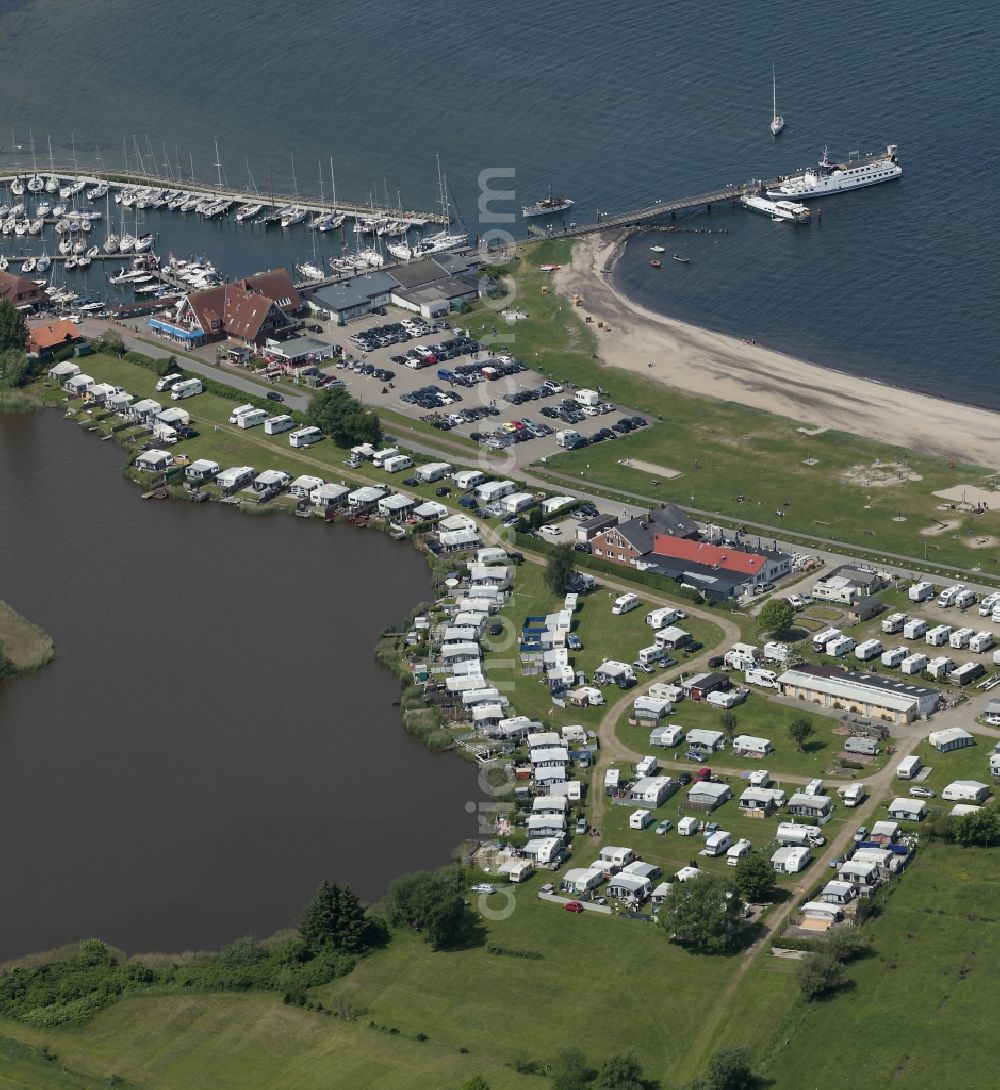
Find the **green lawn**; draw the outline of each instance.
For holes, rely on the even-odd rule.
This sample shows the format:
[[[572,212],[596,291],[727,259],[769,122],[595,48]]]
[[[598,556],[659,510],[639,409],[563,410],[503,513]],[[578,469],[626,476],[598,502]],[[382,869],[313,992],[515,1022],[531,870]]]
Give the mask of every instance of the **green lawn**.
[[[776,749],[764,759],[735,755],[729,748],[713,757],[707,764],[717,766],[752,769],[765,766],[777,777],[782,773],[803,776],[851,780],[851,770],[840,769],[838,763],[845,736],[833,734],[840,721],[832,715],[822,714],[812,706],[769,699],[763,690],[755,688],[746,702],[731,710],[737,720],[735,733],[769,738]],[[724,712],[701,701],[685,700],[675,707],[667,722],[682,725],[686,731],[695,728],[723,730],[721,719]],[[633,748],[645,751],[648,747],[649,729],[628,724],[628,717],[624,716],[616,729],[618,736]],[[792,720],[805,717],[814,726],[814,733],[806,743],[804,752],[799,752],[789,733]],[[883,766],[886,759],[884,755],[861,771],[855,770],[858,777],[866,777]],[[663,751],[664,758],[683,760],[684,743],[675,751]],[[735,671],[731,676],[739,681],[743,675]]]
[[[939,510],[940,500],[932,492],[962,483],[980,483],[986,471],[979,467],[955,466],[946,461],[833,431],[811,436],[797,432],[798,422],[732,403],[687,394],[642,376],[613,370],[594,358],[602,336],[583,324],[569,303],[545,288],[550,278],[537,269],[541,263],[568,263],[571,242],[549,241],[525,248],[515,274],[518,304],[530,317],[500,331],[515,336],[511,350],[539,371],[586,386],[601,386],[617,402],[664,421],[625,438],[548,459],[547,469],[577,478],[587,465],[586,478],[613,496],[620,489],[655,500],[672,500],[734,519],[774,524],[780,508],[782,532],[846,540],[868,550],[884,550],[927,559],[931,565],[981,566],[984,572],[1000,572],[1000,552],[970,547],[976,537],[1000,534],[1000,509],[978,516]],[[862,483],[876,474],[872,466],[898,462],[923,479],[896,481],[894,471],[887,471],[892,483],[875,486]],[[467,322],[476,334],[488,334],[497,323],[494,312],[478,306]],[[672,479],[620,464],[630,458],[681,472]],[[957,530],[930,538],[919,533],[944,518],[961,520]]]
[[[52,639],[37,626],[19,614],[6,603],[0,600],[0,650],[17,671],[28,671],[36,669],[44,665],[52,659],[54,652]]]
[[[990,1090],[998,1084],[992,1042],[997,965],[1000,961],[1000,936],[996,908],[1000,895],[1000,856],[995,850],[963,849],[935,844],[921,850],[907,872],[893,884],[883,915],[868,927],[875,955],[850,967],[851,986],[829,1000],[810,1005],[799,1002],[758,1046],[758,1064],[773,1090],[801,1090],[805,1087],[836,1087],[840,1090],[925,1090],[956,1086],[968,1090]],[[756,987],[753,978],[772,967],[762,958],[752,971],[746,985]],[[739,994],[729,1009],[738,1024]]]

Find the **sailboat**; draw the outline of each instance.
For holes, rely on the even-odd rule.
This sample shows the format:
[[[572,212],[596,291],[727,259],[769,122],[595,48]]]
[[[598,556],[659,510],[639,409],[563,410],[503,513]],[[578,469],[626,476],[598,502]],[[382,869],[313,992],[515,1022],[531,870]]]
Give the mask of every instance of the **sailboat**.
[[[59,181],[55,171],[54,160],[50,136],[47,137],[50,161],[50,169],[51,173],[45,183],[45,192],[51,194],[57,193],[59,189]]]
[[[105,253],[110,255],[119,252],[120,236],[113,232],[110,217],[110,198],[106,193],[107,217],[107,228],[108,232],[103,247]]]
[[[37,193],[43,191],[45,182],[43,178],[38,174],[34,140],[29,129],[29,135],[31,146],[32,161],[33,167],[31,176],[28,179],[26,185],[28,190],[32,193]]]
[[[778,113],[776,99],[776,82],[774,66],[772,63],[773,112],[770,128],[772,135],[777,136],[782,130],[784,126],[784,118]]]
[[[452,234],[450,228],[452,223],[446,175],[442,175],[439,157],[437,163],[439,190],[439,200],[442,210],[444,228],[440,231],[420,239],[412,247],[404,240],[397,243],[387,243],[386,248],[390,255],[396,259],[405,261],[413,258],[456,249],[467,245],[469,236],[465,233]]]

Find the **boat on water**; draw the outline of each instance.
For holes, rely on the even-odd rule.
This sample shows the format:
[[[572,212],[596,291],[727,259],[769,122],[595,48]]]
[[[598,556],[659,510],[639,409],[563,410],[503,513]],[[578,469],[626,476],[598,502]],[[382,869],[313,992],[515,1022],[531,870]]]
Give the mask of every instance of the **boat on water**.
[[[783,116],[778,113],[776,98],[776,81],[774,65],[772,63],[772,84],[773,100],[772,119],[770,123],[770,130],[773,136],[777,136],[783,129],[785,124]]]
[[[152,248],[155,240],[153,234],[145,234],[136,238],[134,242],[133,247],[135,253],[140,253],[148,251]]]
[[[21,275],[27,275],[35,271],[37,267],[37,259],[33,257],[29,257],[24,260],[21,269]]]
[[[741,197],[741,202],[744,207],[770,215],[774,219],[802,224],[809,223],[811,218],[811,210],[805,205],[787,200],[773,201],[754,193],[744,193]]]
[[[296,266],[296,270],[306,279],[319,280],[325,277],[324,270],[312,261],[303,261]]]
[[[446,226],[440,231],[420,239],[412,246],[403,238],[400,242],[386,242],[386,250],[393,257],[401,261],[406,261],[468,246],[468,234],[463,232],[454,233],[449,229],[452,221],[446,176],[442,174],[438,158],[437,164],[439,188],[439,201],[442,211],[442,218]]]
[[[302,222],[306,219],[308,213],[306,209],[299,206],[291,206],[282,216],[280,222],[282,228],[287,228]]]
[[[263,204],[259,203],[253,203],[240,207],[237,211],[234,218],[236,222],[241,223],[258,215],[263,209]]]
[[[666,248],[661,245],[655,245],[650,247],[651,252],[658,253],[662,253],[666,252]]]
[[[688,257],[677,254],[673,254],[673,260],[683,263],[690,263],[691,259]]]
[[[653,258],[650,262],[651,267],[655,269],[660,269],[662,266],[662,262],[658,259]]]
[[[846,162],[834,162],[829,159],[826,147],[816,167],[809,169],[798,175],[778,179],[779,184],[775,188],[766,190],[766,196],[776,200],[791,198],[799,200],[819,197],[836,193],[883,183],[900,177],[903,171],[896,157],[897,145],[890,143],[882,153],[861,157],[856,152],[850,154]]]
[[[522,217],[526,219],[561,213],[572,207],[575,202],[568,197],[554,195],[550,189],[549,196],[526,206],[522,206]]]

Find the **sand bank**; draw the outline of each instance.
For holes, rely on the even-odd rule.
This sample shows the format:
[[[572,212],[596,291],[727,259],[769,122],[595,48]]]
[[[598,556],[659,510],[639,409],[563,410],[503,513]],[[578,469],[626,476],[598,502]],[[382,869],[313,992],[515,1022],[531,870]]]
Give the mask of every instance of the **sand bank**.
[[[1000,414],[940,400],[848,375],[725,335],[666,318],[627,299],[612,286],[609,274],[617,249],[616,236],[593,235],[579,240],[574,247],[572,263],[554,274],[554,288],[567,298],[578,292],[582,299],[581,314],[611,324],[611,334],[598,333],[601,356],[608,365],[634,371],[683,390],[765,410],[812,426],[830,428],[975,465],[1000,468]]]

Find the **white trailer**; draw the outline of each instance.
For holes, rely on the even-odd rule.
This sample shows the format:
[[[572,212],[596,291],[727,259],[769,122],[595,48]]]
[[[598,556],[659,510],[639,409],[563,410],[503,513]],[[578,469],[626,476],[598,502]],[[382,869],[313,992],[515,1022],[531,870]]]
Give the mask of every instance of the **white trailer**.
[[[294,427],[294,421],[290,415],[285,414],[268,418],[264,422],[264,430],[266,434],[278,434],[290,430]],[[253,411],[252,407],[249,411]]]
[[[257,408],[253,408],[250,412],[242,414],[237,422],[237,426],[241,429],[248,429],[264,423],[268,415],[266,410]],[[175,387],[175,391],[179,388]]]
[[[855,655],[858,660],[864,662],[876,657],[881,654],[883,649],[880,641],[876,639],[869,639],[856,646],[855,651]]]
[[[909,619],[908,615],[904,613],[896,613],[884,618],[881,622],[881,631],[885,634],[894,634],[900,632]]]
[[[792,822],[780,822],[777,827],[776,840],[782,846],[814,846],[819,847],[825,845],[826,839],[818,828],[814,826]]]
[[[900,671],[907,674],[916,674],[922,671],[927,665],[928,661],[928,656],[922,653],[915,653],[906,657],[900,664]]]
[[[912,585],[908,590],[908,597],[910,601],[917,602],[924,602],[933,599],[935,595],[934,585],[929,582],[919,582]]]
[[[928,621],[918,618],[912,618],[904,625],[902,634],[905,639],[917,639],[925,635],[930,627]]]
[[[294,448],[306,448],[321,440],[323,436],[321,429],[316,426],[309,426],[292,431],[289,437],[289,445]]]
[[[853,638],[842,635],[830,640],[826,645],[825,653],[832,657],[840,657],[856,647],[856,643]]]
[[[953,631],[951,626],[947,625],[938,625],[926,633],[925,640],[926,644],[933,647],[937,647],[945,645],[948,641]]]
[[[897,647],[883,652],[880,660],[883,665],[890,668],[897,668],[906,659],[908,652],[905,647]]]
[[[963,649],[969,646],[972,638],[976,633],[972,628],[962,628],[953,632],[949,638],[949,646],[954,649]]]
[[[989,650],[993,644],[993,637],[989,632],[983,631],[972,636],[969,642],[969,650],[975,653],[981,653]]]

